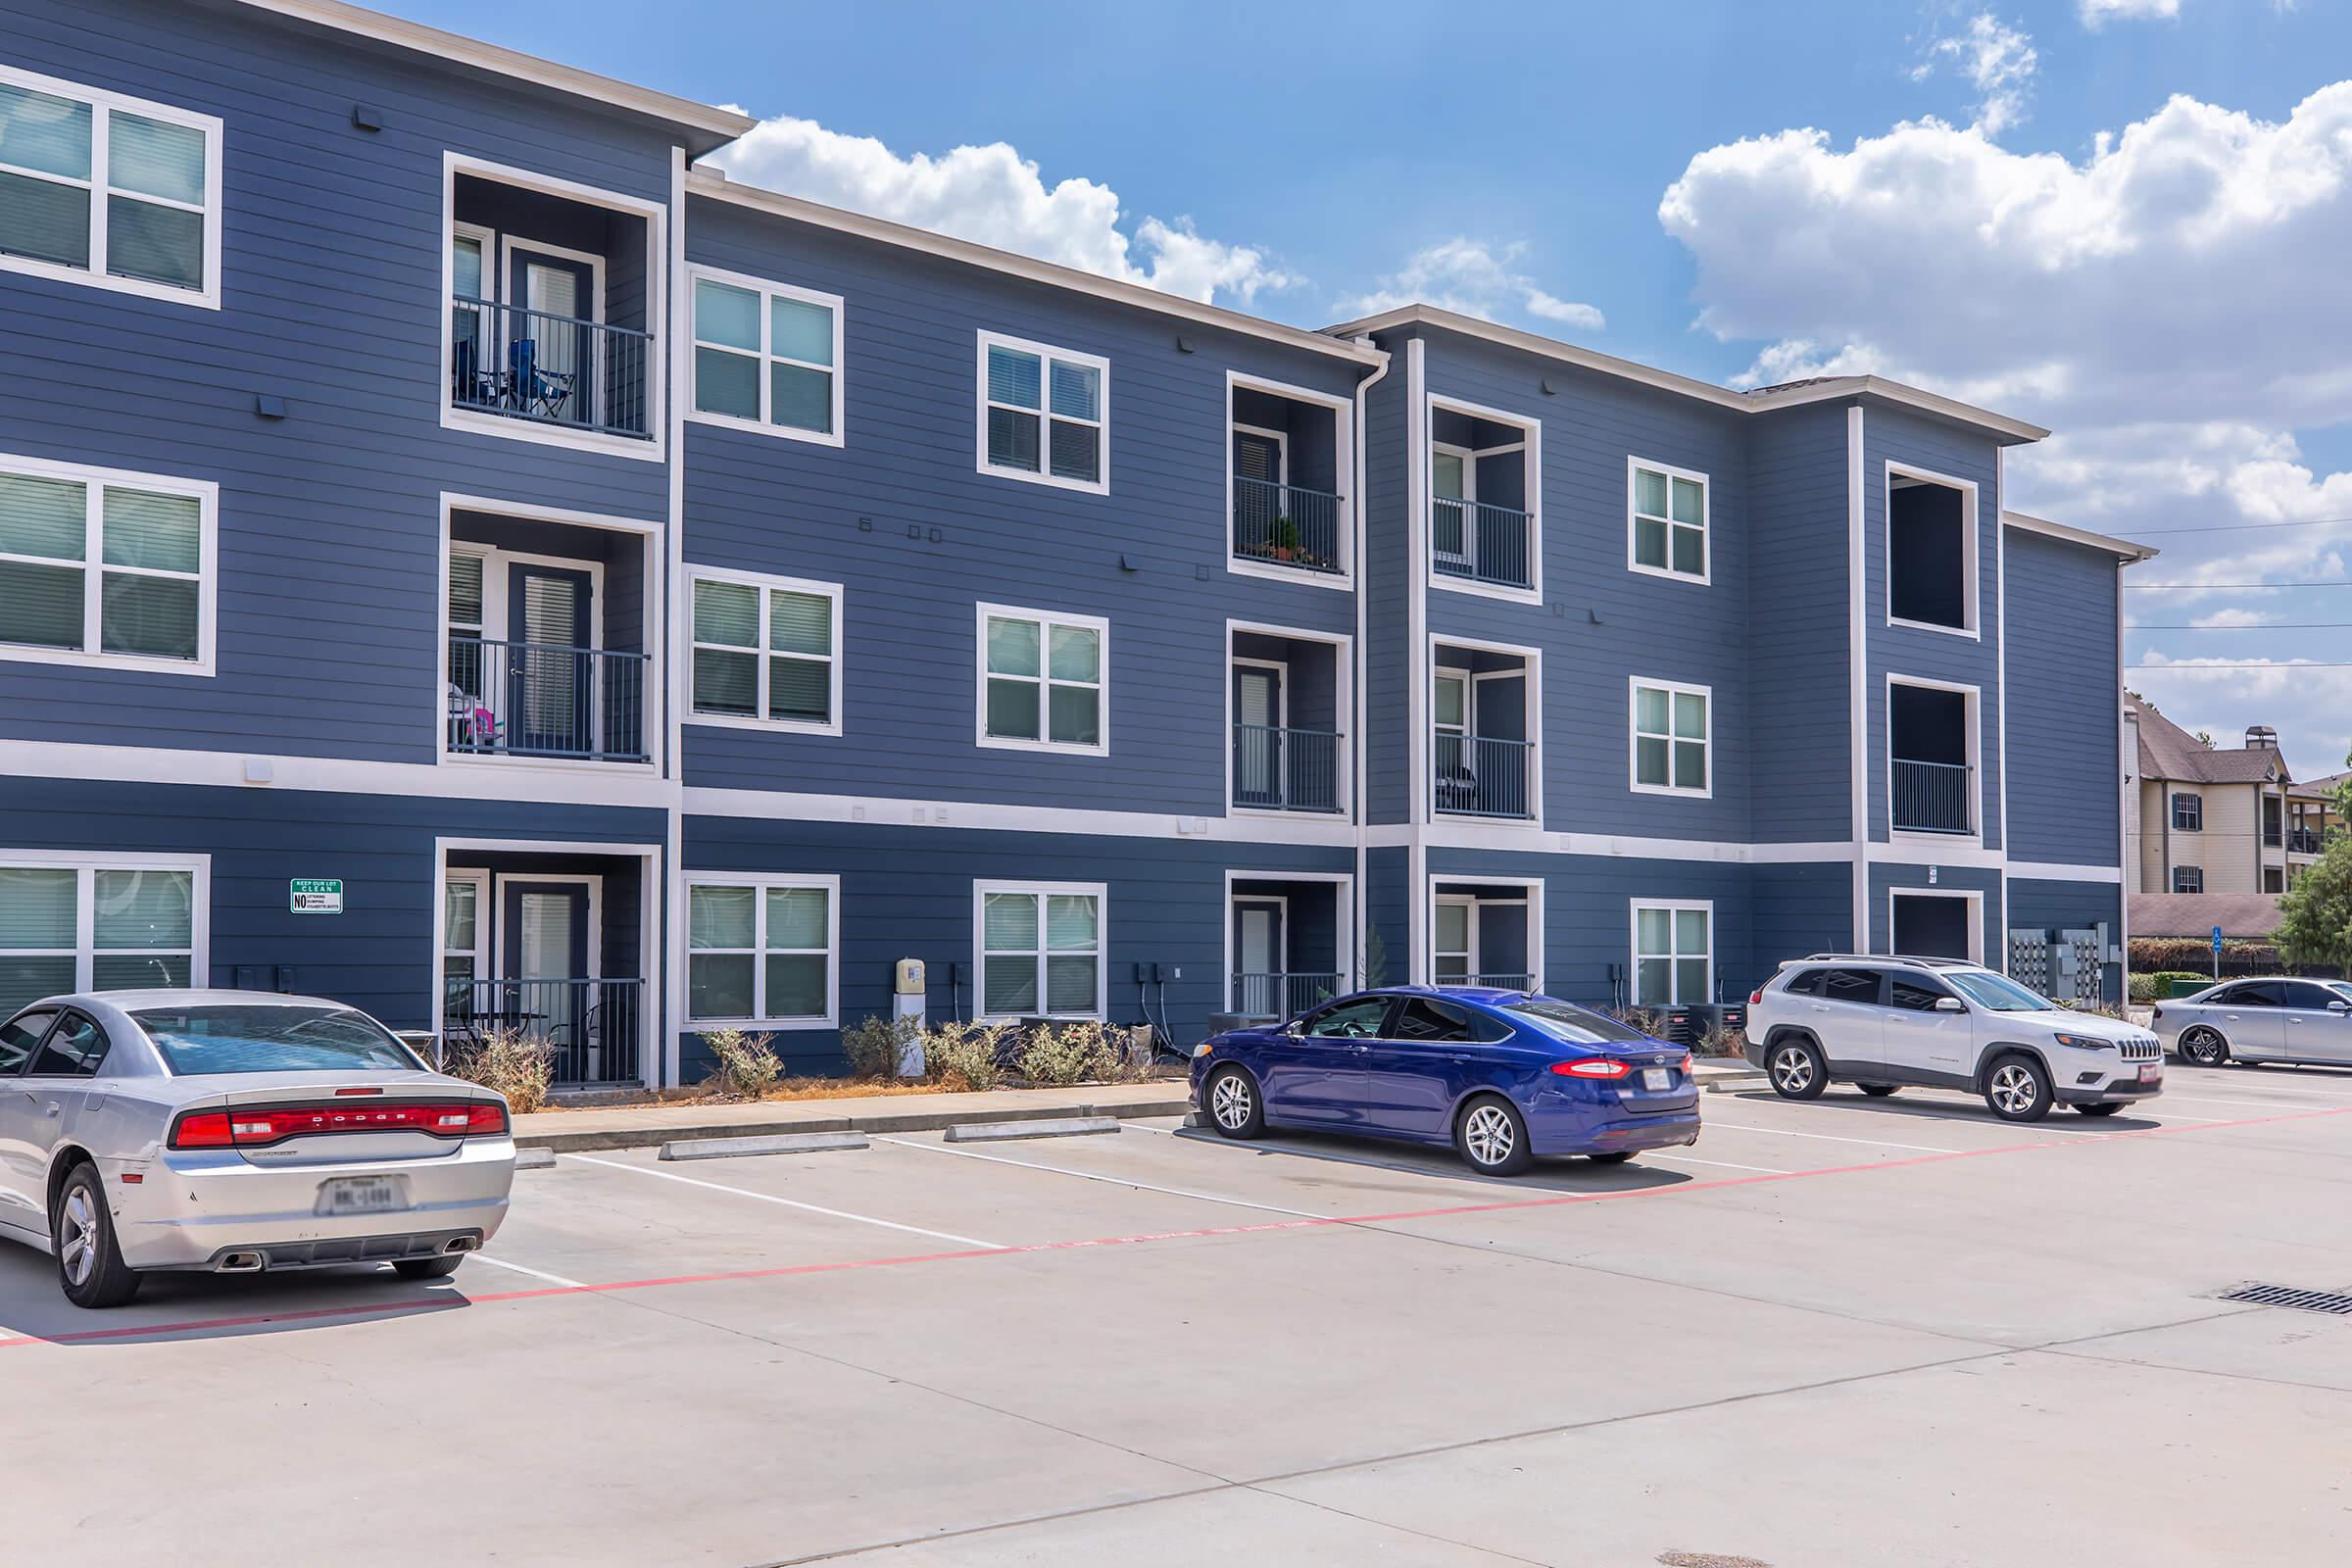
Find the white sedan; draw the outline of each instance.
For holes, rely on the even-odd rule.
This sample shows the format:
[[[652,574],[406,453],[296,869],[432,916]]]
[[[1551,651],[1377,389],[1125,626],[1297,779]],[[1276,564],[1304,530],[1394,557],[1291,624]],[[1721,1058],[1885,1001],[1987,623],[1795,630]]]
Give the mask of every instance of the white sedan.
[[[507,1103],[497,1093],[434,1072],[368,1015],[332,1001],[230,991],[159,990],[60,996],[25,1006],[0,1025],[0,1236],[54,1254],[65,1296],[84,1308],[128,1302],[147,1271],[251,1272],[387,1263],[406,1279],[443,1277],[495,1234],[506,1215],[515,1157]]]

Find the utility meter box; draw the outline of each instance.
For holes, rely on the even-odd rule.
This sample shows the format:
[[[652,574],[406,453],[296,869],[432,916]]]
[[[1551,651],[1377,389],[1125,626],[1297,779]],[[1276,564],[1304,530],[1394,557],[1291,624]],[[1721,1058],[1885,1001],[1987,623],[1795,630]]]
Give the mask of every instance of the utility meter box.
[[[925,1057],[922,1032],[925,1024],[926,977],[924,962],[917,958],[902,958],[894,964],[893,1017],[901,1029],[899,1070],[902,1077],[918,1078],[925,1073]]]
[[[902,997],[922,997],[927,989],[924,962],[917,958],[901,958],[895,965],[895,994]]]

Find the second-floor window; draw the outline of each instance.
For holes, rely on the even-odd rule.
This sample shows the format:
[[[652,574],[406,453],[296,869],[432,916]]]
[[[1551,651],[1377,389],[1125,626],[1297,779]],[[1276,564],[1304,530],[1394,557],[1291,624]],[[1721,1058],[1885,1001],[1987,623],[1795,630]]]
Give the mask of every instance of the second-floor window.
[[[100,664],[209,674],[212,650],[211,603],[217,492],[211,484],[13,459],[0,461],[0,657]]]
[[[1709,579],[1707,476],[1635,460],[1631,465],[1629,564],[1633,570],[1704,582]]]
[[[691,708],[696,718],[840,734],[841,729],[842,590],[838,585],[786,578],[697,570],[693,572]]]
[[[2202,869],[2198,866],[2175,866],[2173,872],[2173,892],[2178,893],[2200,894],[2204,891]]]
[[[1711,691],[1705,687],[1637,680],[1632,683],[1633,769],[1632,787],[1639,792],[1706,795],[1711,792]]]
[[[1106,753],[1107,622],[1094,617],[1056,615],[985,605],[979,607],[981,653],[979,742],[985,746],[1036,748],[1099,754]]]
[[[1107,493],[1108,360],[984,332],[979,335],[979,470],[1098,493]]]
[[[0,66],[0,268],[54,275],[208,306],[218,306],[220,120],[92,89]]]
[[[693,409],[699,417],[839,445],[842,438],[842,379],[843,301],[837,296],[738,275],[697,272],[694,285]]]
[[[2202,801],[2199,795],[2188,793],[2175,793],[2172,797],[2172,817],[2175,830],[2194,832],[2202,830]]]

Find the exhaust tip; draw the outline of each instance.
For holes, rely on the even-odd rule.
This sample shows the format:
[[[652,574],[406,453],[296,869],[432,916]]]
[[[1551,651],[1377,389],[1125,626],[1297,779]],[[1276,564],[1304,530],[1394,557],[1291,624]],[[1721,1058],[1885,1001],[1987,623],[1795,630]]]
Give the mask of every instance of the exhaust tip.
[[[479,1250],[481,1244],[479,1239],[471,1237],[460,1237],[451,1239],[444,1247],[444,1254],[458,1254]]]
[[[240,1273],[261,1272],[265,1266],[263,1254],[253,1251],[242,1251],[225,1254],[218,1264],[218,1271],[223,1273]]]

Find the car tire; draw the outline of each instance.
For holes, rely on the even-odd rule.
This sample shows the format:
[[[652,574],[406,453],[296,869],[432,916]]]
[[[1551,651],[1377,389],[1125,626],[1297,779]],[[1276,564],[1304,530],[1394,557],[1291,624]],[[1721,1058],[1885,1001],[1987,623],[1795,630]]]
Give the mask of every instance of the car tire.
[[[1809,1037],[1795,1036],[1772,1045],[1766,1053],[1767,1073],[1775,1092],[1784,1099],[1803,1101],[1818,1099],[1828,1086],[1827,1062],[1818,1046]]]
[[[1508,1176],[1522,1173],[1534,1164],[1526,1124],[1517,1107],[1499,1095],[1484,1094],[1467,1101],[1456,1117],[1454,1142],[1458,1153],[1473,1169],[1484,1175]]]
[[[1873,1098],[1886,1098],[1893,1096],[1899,1086],[1884,1084],[1861,1084],[1856,1086],[1866,1096]]]
[[[2092,1117],[2105,1117],[2116,1113],[2121,1110],[2123,1102],[2079,1102],[2073,1108],[2080,1114]]]
[[[126,1304],[137,1295],[142,1279],[122,1257],[100,1176],[95,1166],[85,1160],[72,1168],[52,1203],[51,1234],[63,1292],[71,1302],[85,1309],[103,1309]]]
[[[1626,1163],[1634,1158],[1635,1151],[1610,1151],[1587,1156],[1595,1164],[1610,1165]]]
[[[1249,1071],[1237,1066],[1225,1066],[1213,1073],[1202,1087],[1203,1110],[1209,1125],[1223,1137],[1239,1140],[1255,1138],[1264,1132],[1264,1110],[1260,1087]]]
[[[445,1254],[426,1258],[407,1258],[395,1260],[392,1265],[397,1275],[403,1279],[418,1281],[449,1277],[457,1271],[463,1260],[463,1254]]]
[[[2179,1042],[2179,1054],[2183,1061],[2202,1066],[2218,1067],[2229,1063],[2231,1058],[2228,1043],[2218,1030],[2200,1024],[2183,1033]]]
[[[2037,1121],[2047,1116],[2055,1101],[2047,1072],[2037,1060],[2021,1053],[2009,1053],[1995,1059],[1987,1069],[1984,1094],[1987,1106],[2002,1120],[2021,1123]]]

